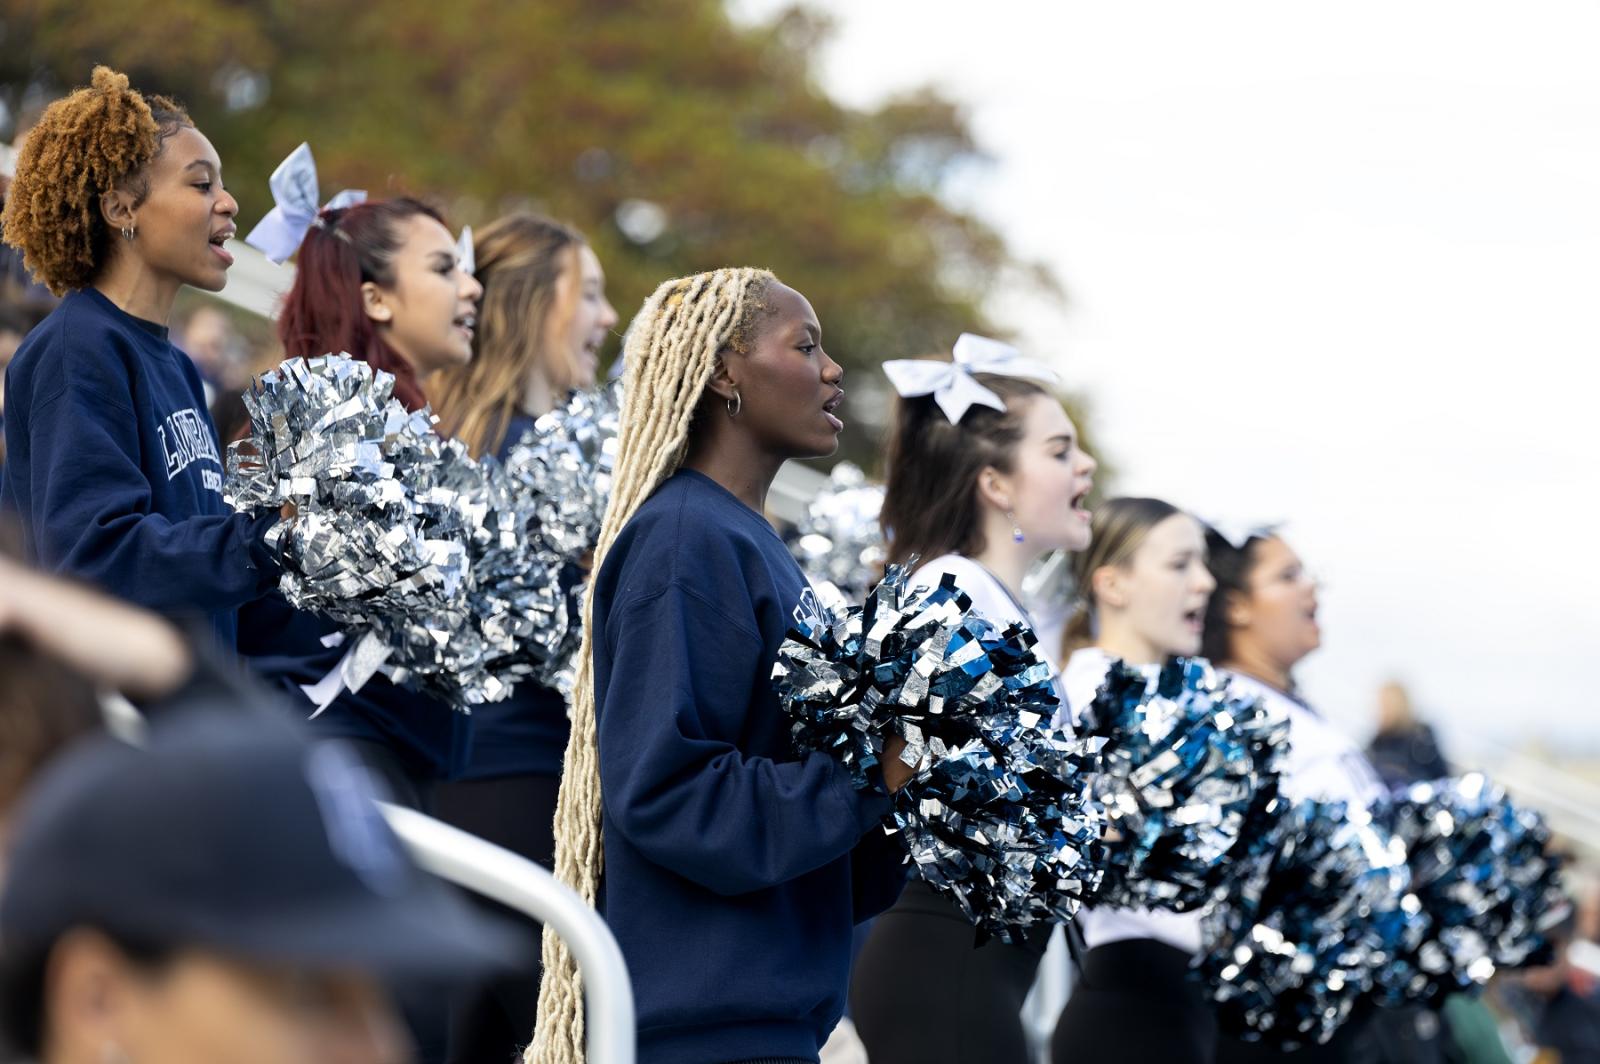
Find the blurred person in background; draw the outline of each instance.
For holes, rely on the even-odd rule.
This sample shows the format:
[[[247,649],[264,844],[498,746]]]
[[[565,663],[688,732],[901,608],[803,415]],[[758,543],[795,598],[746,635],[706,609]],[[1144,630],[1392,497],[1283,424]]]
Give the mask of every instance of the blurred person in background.
[[[5,410],[5,372],[26,335],[39,323],[47,312],[47,308],[12,298],[0,292],[0,467],[3,467],[5,452],[3,431]]]
[[[1408,689],[1400,682],[1391,680],[1380,686],[1377,697],[1378,720],[1376,732],[1367,749],[1368,758],[1387,787],[1393,791],[1419,781],[1437,779],[1452,774],[1449,765],[1441,753],[1432,727],[1417,717]]]
[[[1062,652],[1065,705],[1056,723],[1068,728],[1091,704],[1116,660],[1153,678],[1171,658],[1199,654],[1206,605],[1216,584],[1207,569],[1205,530],[1196,519],[1169,503],[1153,498],[1124,497],[1107,500],[1093,510],[1090,545],[1071,559],[1079,603],[1064,633]],[[1070,999],[1061,1014],[1052,1039],[1053,1061],[1066,1064],[1084,1060],[1115,1060],[1123,1064],[1189,1062],[1200,1064],[1213,1060],[1217,1036],[1215,1014],[1188,968],[1201,947],[1201,914],[1097,907],[1083,909],[1075,922],[1085,947]],[[1161,1023],[1144,1022],[1157,1015]]]
[[[16,1050],[43,1064],[390,1064],[410,1056],[385,983],[436,986],[437,992],[513,961],[526,945],[487,922],[444,885],[418,870],[381,816],[360,762],[339,742],[315,743],[277,710],[231,704],[172,714],[153,723],[143,749],[106,736],[85,742],[58,758],[31,787],[14,822],[10,875],[0,898],[0,1027]]]
[[[1540,1054],[1533,1059],[1541,1064],[1600,1064],[1600,1004],[1594,997],[1581,992],[1575,983],[1567,954],[1577,928],[1572,917],[1547,933],[1554,951],[1550,963],[1503,974],[1496,982],[1497,999],[1515,1019],[1527,1045]]]
[[[1358,745],[1305,699],[1293,676],[1298,663],[1321,646],[1318,583],[1291,545],[1274,529],[1261,527],[1243,534],[1207,529],[1207,565],[1217,585],[1206,610],[1201,653],[1220,669],[1235,696],[1253,696],[1291,725],[1280,787],[1291,800],[1313,798],[1365,809],[1383,797],[1386,789]],[[1448,1045],[1437,1012],[1415,1008],[1356,1011],[1327,1044],[1286,1051],[1266,1043],[1245,1041],[1224,1034],[1218,1039],[1217,1064],[1232,1064],[1288,1058],[1303,1064],[1432,1064],[1446,1060]]]
[[[242,376],[244,372],[243,342],[227,312],[211,303],[199,303],[188,309],[176,322],[174,344],[187,355],[200,375],[208,408],[224,392],[236,391],[243,383]]]

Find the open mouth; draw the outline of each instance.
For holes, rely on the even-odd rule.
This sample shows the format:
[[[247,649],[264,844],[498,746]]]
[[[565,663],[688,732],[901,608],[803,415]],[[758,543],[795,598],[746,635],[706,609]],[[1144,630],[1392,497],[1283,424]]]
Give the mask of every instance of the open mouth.
[[[228,240],[233,239],[237,232],[236,228],[228,228],[212,234],[208,241],[215,252],[227,264],[232,264],[234,259],[231,253],[226,250],[225,245]]]
[[[470,312],[457,316],[453,321],[453,327],[461,331],[470,339],[475,335],[476,315]]]
[[[841,390],[837,390],[831,398],[823,404],[823,412],[828,419],[835,432],[843,430],[844,424],[841,419],[837,417],[835,412],[843,401],[845,393]]]
[[[1073,513],[1088,521],[1093,515],[1086,505],[1087,499],[1093,488],[1093,484],[1091,483],[1080,492],[1072,497],[1071,504]]]
[[[1203,631],[1205,607],[1197,607],[1187,611],[1182,615],[1186,627],[1197,633]]]

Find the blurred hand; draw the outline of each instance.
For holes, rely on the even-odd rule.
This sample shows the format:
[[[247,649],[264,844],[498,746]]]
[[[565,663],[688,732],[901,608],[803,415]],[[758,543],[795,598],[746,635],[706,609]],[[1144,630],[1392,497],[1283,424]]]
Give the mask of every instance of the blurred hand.
[[[161,617],[67,580],[40,573],[0,555],[0,633],[15,635],[39,652],[56,659],[96,684],[138,698],[156,698],[173,692],[187,679],[193,668],[192,654],[180,633]]]

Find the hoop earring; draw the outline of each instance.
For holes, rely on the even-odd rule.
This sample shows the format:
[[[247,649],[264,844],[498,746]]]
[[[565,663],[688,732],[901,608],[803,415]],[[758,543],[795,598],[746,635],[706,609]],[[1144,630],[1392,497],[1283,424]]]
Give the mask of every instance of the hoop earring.
[[[728,414],[730,418],[736,418],[742,410],[742,396],[736,390],[733,397],[725,402]]]
[[[131,241],[135,238],[135,229],[125,226],[120,229],[121,234],[126,240]]]
[[[1007,509],[1006,514],[1007,519],[1012,523],[1012,531],[1013,541],[1018,544],[1025,542],[1025,536],[1016,521],[1015,516],[1013,511]]]

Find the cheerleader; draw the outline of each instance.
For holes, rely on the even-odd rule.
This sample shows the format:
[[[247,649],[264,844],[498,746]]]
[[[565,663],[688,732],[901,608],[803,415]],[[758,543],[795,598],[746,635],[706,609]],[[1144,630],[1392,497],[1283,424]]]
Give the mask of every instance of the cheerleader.
[[[1365,808],[1383,796],[1385,788],[1359,746],[1306,702],[1295,683],[1293,668],[1320,645],[1317,584],[1291,546],[1271,528],[1228,537],[1213,527],[1207,531],[1208,565],[1217,585],[1207,609],[1202,653],[1218,666],[1235,694],[1256,697],[1290,722],[1289,747],[1279,787],[1289,797],[1340,801]],[[1438,1015],[1418,1008],[1376,1010],[1359,1008],[1327,1045],[1305,1046],[1287,1055],[1263,1043],[1250,1043],[1223,1036],[1218,1039],[1217,1062],[1227,1064],[1284,1058],[1305,1064],[1332,1062],[1412,1064],[1443,1060]]]
[[[1034,622],[1020,601],[1021,580],[1031,564],[1051,550],[1081,551],[1090,544],[1090,515],[1084,507],[1097,463],[1081,447],[1074,424],[1046,386],[1057,379],[1047,367],[996,341],[964,334],[954,347],[954,362],[900,361],[884,368],[900,397],[890,438],[882,519],[892,564],[924,558],[909,584],[934,585],[950,574],[978,611],[996,625]],[[873,924],[852,979],[851,1016],[873,1064],[1023,1062],[1029,1059],[1020,1013],[1047,941],[1046,936],[1015,946],[994,939],[974,949],[974,928],[957,907],[920,881],[912,881],[893,908]],[[1054,648],[1042,642],[1036,648],[1053,667]]]
[[[521,213],[500,218],[475,236],[476,279],[483,285],[471,363],[441,372],[435,402],[442,430],[465,443],[473,455],[495,454],[502,458],[531,431],[535,419],[555,407],[571,390],[595,387],[599,351],[619,319],[605,295],[605,276],[595,252],[575,230],[537,215]],[[471,756],[464,769],[439,789],[437,810],[442,819],[550,868],[554,866],[553,820],[563,752],[569,736],[566,699],[557,691],[525,679],[507,700],[473,707]],[[450,1060],[464,1062],[510,1060],[533,1032],[539,971],[495,984],[464,1003],[452,1023]],[[574,563],[564,573],[564,586],[574,590],[585,575]]]
[[[0,507],[19,515],[29,561],[87,579],[124,598],[174,618],[205,624],[221,647],[234,649],[238,607],[273,585],[278,573],[268,536],[279,516],[236,514],[223,502],[220,448],[196,370],[169,339],[167,323],[180,288],[223,289],[232,257],[223,245],[234,235],[237,203],[223,186],[218,154],[177,103],[131,90],[125,76],[99,66],[89,85],[50,105],[24,143],[3,215],[4,239],[22,252],[28,269],[64,299],[19,347],[6,375],[6,473],[0,485]]]
[[[277,331],[287,356],[308,358],[330,352],[345,352],[395,376],[393,396],[412,411],[422,408],[440,371],[471,360],[476,301],[483,289],[462,266],[456,241],[434,209],[415,199],[403,197],[321,209],[309,224],[297,251],[297,273],[277,319]],[[344,690],[310,724],[319,735],[345,739],[394,800],[430,812],[436,784],[464,766],[470,746],[470,717],[440,700],[399,687],[380,673],[355,692]],[[305,690],[335,670],[346,648],[326,642],[340,630],[333,621],[291,607],[281,593],[273,592],[241,612],[240,649],[257,672],[311,713]],[[401,1002],[422,1063],[443,1061],[448,1027],[448,1004],[434,995],[418,995]]]
[[[343,351],[395,376],[393,395],[411,411],[426,405],[426,391],[441,370],[470,361],[479,284],[461,268],[456,241],[433,208],[404,197],[321,210],[307,229],[298,250],[296,275],[276,324],[287,357],[308,357]],[[371,769],[381,774],[396,801],[429,810],[435,782],[460,769],[467,757],[470,718],[438,700],[403,689],[379,674],[356,692],[344,691],[312,723],[317,732],[350,740]],[[240,647],[254,669],[311,712],[303,688],[317,683],[337,666],[345,648],[324,643],[339,629],[332,621],[292,608],[276,591],[242,612]]]
[[[762,515],[770,483],[786,459],[830,455],[837,445],[842,369],[823,351],[819,320],[804,297],[763,270],[724,269],[664,283],[646,302],[627,332],[625,397],[613,492],[599,541],[556,824],[557,875],[599,905],[626,958],[636,996],[640,1063],[812,1062],[843,1011],[853,926],[891,903],[904,880],[899,858],[879,825],[891,806],[887,797],[855,791],[845,766],[824,752],[797,757],[770,678],[780,645],[796,619],[818,619],[816,598],[783,542]],[[545,969],[532,1059],[561,1064],[583,1060],[581,990],[566,948],[547,930]],[[911,775],[892,743],[884,760],[884,783],[894,790]]]
[[[1063,684],[1068,702],[1079,714],[1093,700],[1114,658],[1152,673],[1173,656],[1195,656],[1200,650],[1205,609],[1215,582],[1207,570],[1205,536],[1200,522],[1166,502],[1147,498],[1116,498],[1097,506],[1092,523],[1092,546],[1074,557],[1074,577],[1081,602],[1065,633]],[[1081,911],[1076,924],[1087,950],[1080,959],[1080,976],[1056,1027],[1051,1058],[1059,1064],[1091,1060],[1162,1064],[1212,1061],[1216,1036],[1215,1017],[1188,975],[1189,962],[1200,947],[1199,915],[1136,909],[1098,909]]]

